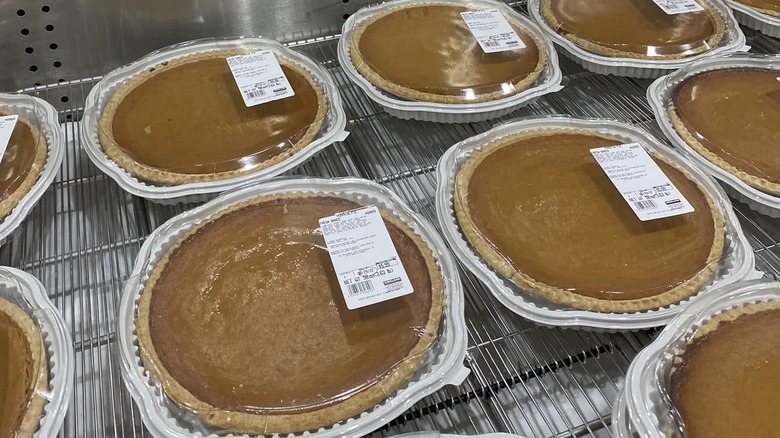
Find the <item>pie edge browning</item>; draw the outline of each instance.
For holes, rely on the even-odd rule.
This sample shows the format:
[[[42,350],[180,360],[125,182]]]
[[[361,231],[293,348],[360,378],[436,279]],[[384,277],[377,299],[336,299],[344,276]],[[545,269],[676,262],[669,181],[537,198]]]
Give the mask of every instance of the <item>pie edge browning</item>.
[[[35,140],[35,152],[31,166],[21,185],[4,200],[0,201],[0,219],[5,218],[17,207],[19,203],[32,189],[45,168],[49,153],[48,143],[41,131],[24,117],[19,116],[17,123],[21,123],[27,126],[30,130]],[[0,116],[13,114],[6,109],[0,109]]]
[[[153,290],[172,254],[181,244],[207,224],[211,223],[228,214],[249,206],[280,199],[298,199],[315,197],[348,199],[352,202],[358,202],[335,194],[321,193],[287,193],[258,196],[234,205],[212,216],[183,235],[168,249],[154,268],[137,304],[136,329],[140,354],[144,367],[163,388],[165,394],[179,406],[194,413],[206,423],[242,433],[279,434],[303,432],[333,425],[365,412],[387,398],[413,375],[432,344],[436,341],[443,312],[443,287],[440,270],[431,248],[410,226],[384,209],[380,209],[383,219],[395,225],[410,238],[425,261],[431,282],[431,306],[424,334],[408,354],[404,362],[372,385],[345,400],[320,409],[302,413],[284,414],[265,414],[220,410],[199,399],[176,381],[164,367],[153,346],[149,324],[151,298]]]
[[[48,368],[46,352],[40,330],[32,319],[20,307],[0,297],[0,313],[7,315],[10,319],[23,333],[28,343],[31,353],[33,366],[37,377],[34,382],[34,387],[25,413],[16,436],[22,438],[32,437],[40,423],[46,401],[44,395],[48,389]]]
[[[708,161],[723,170],[736,177],[743,182],[755,189],[762,190],[776,196],[780,196],[780,184],[772,182],[764,178],[753,175],[741,170],[724,160],[714,152],[710,150],[700,142],[696,138],[688,129],[679,115],[676,107],[672,101],[670,101],[667,112],[673,127],[683,140],[700,155]]]
[[[744,1],[738,0],[733,0],[733,1],[751,9],[762,14],[772,17],[780,17],[780,13],[770,10],[757,7],[746,4]]]
[[[679,380],[685,378],[686,372],[686,353],[689,346],[709,335],[716,332],[720,328],[721,324],[734,321],[742,316],[753,315],[767,311],[780,310],[780,301],[776,300],[746,303],[737,306],[724,309],[719,313],[713,315],[696,328],[692,336],[679,347],[675,351],[669,373],[669,386],[667,389],[671,412],[675,412],[675,417],[681,422],[677,400],[679,392]]]
[[[601,312],[632,313],[656,309],[673,304],[696,293],[714,274],[717,268],[717,263],[710,263],[694,276],[680,285],[658,295],[630,300],[608,300],[584,296],[542,283],[515,269],[483,236],[470,219],[470,207],[463,194],[468,192],[468,185],[474,172],[484,159],[497,150],[509,146],[518,140],[564,133],[569,134],[579,134],[609,138],[624,142],[622,139],[595,131],[579,129],[551,128],[547,129],[535,129],[505,136],[484,145],[477,150],[463,163],[455,178],[453,201],[455,213],[462,232],[468,242],[489,267],[521,288],[555,303],[569,306],[576,309]],[[717,261],[723,253],[725,238],[723,230],[723,219],[708,193],[685,170],[665,159],[654,154],[654,158],[661,160],[678,170],[701,191],[705,198],[713,219],[714,232],[713,245],[707,258],[711,261]]]
[[[300,140],[291,148],[261,163],[257,167],[247,170],[234,170],[222,172],[195,174],[179,173],[155,168],[138,162],[129,155],[118,145],[113,136],[113,124],[115,114],[125,97],[151,77],[160,73],[185,64],[216,58],[222,58],[248,53],[243,49],[222,49],[196,53],[165,61],[165,66],[161,62],[133,76],[116,90],[106,103],[99,118],[99,143],[106,156],[131,175],[144,181],[165,185],[176,185],[188,183],[219,181],[257,172],[287,160],[313,141],[324,123],[329,103],[324,91],[311,74],[302,66],[293,61],[283,57],[277,57],[279,64],[293,70],[308,82],[317,96],[318,108],[314,120]]]
[[[680,54],[660,55],[651,57],[637,53],[619,50],[601,45],[569,33],[562,33],[558,31],[564,25],[557,19],[553,13],[550,5],[552,0],[541,0],[541,11],[546,25],[550,27],[553,32],[557,33],[572,43],[585,50],[599,55],[616,58],[625,58],[649,60],[671,60],[688,58],[707,51],[717,46],[722,40],[725,35],[725,23],[723,18],[717,9],[706,0],[698,0],[698,3],[702,6],[712,19],[715,33],[706,40],[708,48],[698,48],[689,54]]]
[[[534,43],[537,47],[539,58],[536,68],[526,77],[514,83],[515,93],[509,94],[499,91],[478,95],[468,100],[460,96],[442,95],[422,92],[390,81],[385,79],[371,68],[361,55],[358,45],[361,37],[366,28],[381,18],[404,9],[427,6],[469,7],[463,5],[441,2],[426,3],[393,7],[366,20],[356,29],[349,42],[349,49],[350,61],[357,71],[373,85],[380,89],[400,97],[424,102],[454,104],[477,103],[500,100],[519,93],[531,87],[541,74],[547,63],[548,57],[544,44],[524,25],[512,17],[505,17],[511,24],[521,29]]]

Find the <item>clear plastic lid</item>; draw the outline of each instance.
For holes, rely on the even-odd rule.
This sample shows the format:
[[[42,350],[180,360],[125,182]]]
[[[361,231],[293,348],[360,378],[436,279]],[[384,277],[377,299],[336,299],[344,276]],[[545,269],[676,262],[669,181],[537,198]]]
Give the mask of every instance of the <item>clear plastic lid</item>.
[[[459,257],[490,285],[502,302],[522,315],[546,324],[620,328],[658,325],[678,312],[678,304],[714,285],[736,281],[752,270],[752,253],[731,210],[728,199],[714,182],[684,159],[645,133],[618,122],[557,117],[542,117],[509,123],[455,145],[440,161],[436,208],[444,230]],[[640,220],[590,153],[590,149],[638,142],[695,210],[691,213],[647,221]],[[650,204],[655,202],[656,193],[650,193]],[[638,200],[640,209],[650,205]]]
[[[320,149],[345,138],[345,119],[336,87],[328,72],[315,62],[271,40],[248,37],[197,40],[164,48],[106,75],[88,96],[83,133],[92,159],[135,194],[159,197],[227,190],[248,180],[273,176],[299,164]]]
[[[0,147],[5,147],[0,160],[0,237],[1,242],[18,227],[37,202],[56,175],[64,155],[64,139],[60,128],[56,110],[49,104],[41,99],[21,94],[10,94],[0,93]]]
[[[517,18],[518,14],[502,8],[493,14],[485,13],[474,17],[472,26],[486,26],[504,21],[508,24],[506,29],[497,28],[486,42],[488,48],[505,44],[500,38],[508,39],[515,49],[486,53],[461,14],[478,11],[488,11],[489,6],[499,7],[485,2],[392,2],[383,6],[379,12],[376,7],[367,7],[358,11],[354,20],[356,24],[349,37],[349,49],[352,62],[360,73],[375,85],[389,92],[409,99],[448,103],[465,103],[501,99],[527,89],[536,82],[547,62],[547,54],[542,41]]]
[[[771,152],[778,137],[773,127],[780,121],[780,113],[777,109],[780,97],[779,77],[780,69],[779,57],[774,55],[733,54],[726,56],[698,61],[683,69],[659,79],[648,88],[648,100],[665,135],[711,174],[734,188],[739,197],[764,213],[777,215],[780,210],[780,166]]]
[[[12,437],[45,437],[54,436],[58,433],[66,412],[73,388],[73,352],[72,341],[59,314],[49,301],[40,283],[32,276],[16,269],[0,267],[0,354],[7,355],[0,365],[0,379],[3,398],[6,402],[0,423],[0,433]]]
[[[495,117],[545,94],[559,90],[562,77],[553,44],[534,23],[503,3],[490,0],[447,1],[396,0],[360,9],[345,22],[338,48],[338,58],[348,76],[367,92],[368,96],[399,117],[451,122],[480,120]],[[462,15],[466,12],[469,21],[488,49],[493,45],[504,45],[505,51],[486,52]],[[502,26],[505,32],[500,33],[490,26]]]
[[[185,429],[220,434],[231,431],[254,435],[314,431],[361,415],[382,405],[399,403],[396,399],[422,381],[443,382],[463,379],[458,350],[463,342],[461,322],[452,319],[454,293],[460,288],[454,265],[440,251],[429,230],[405,210],[398,210],[394,200],[359,188],[367,183],[350,180],[356,192],[335,191],[331,186],[350,183],[297,179],[275,184],[276,189],[264,190],[263,185],[241,189],[169,221],[148,239],[150,251],[141,252],[134,277],[127,283],[135,302],[130,314],[137,338],[131,372],[149,372],[155,405],[174,411]],[[374,292],[364,280],[387,270],[405,270],[413,288],[413,293],[353,310],[347,308],[318,220],[365,206],[377,206],[399,259],[354,272],[358,279],[345,289],[350,296]],[[180,287],[185,278],[193,287]],[[382,284],[394,285],[392,277]],[[174,303],[189,302],[186,308]]]
[[[697,1],[700,11],[672,14],[667,13],[652,0],[643,0],[627,2],[623,0],[603,0],[595,3],[584,0],[541,0],[542,14],[547,23],[561,35],[586,50],[608,56],[621,57],[636,57],[650,59],[669,59],[682,58],[707,51],[719,45],[724,36],[725,26],[724,20],[716,8],[707,1],[701,0]]]
[[[748,7],[760,13],[775,17],[780,17],[780,3],[776,1],[772,0],[731,0],[730,3],[735,3],[743,5]]]
[[[685,436],[770,436],[777,428],[774,406],[776,382],[777,348],[768,348],[777,342],[773,327],[780,311],[780,283],[762,280],[733,284],[694,301],[670,323],[657,339],[637,356],[627,377],[626,395],[627,407],[632,424],[639,436],[650,437]],[[709,419],[702,423],[702,414]],[[718,430],[710,430],[714,425]]]

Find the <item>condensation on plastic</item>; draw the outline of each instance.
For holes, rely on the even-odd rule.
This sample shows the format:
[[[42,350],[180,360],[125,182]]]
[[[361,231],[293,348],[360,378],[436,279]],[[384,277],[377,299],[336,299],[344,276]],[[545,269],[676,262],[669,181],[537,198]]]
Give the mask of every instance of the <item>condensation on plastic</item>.
[[[558,29],[553,28],[542,15],[541,9],[543,0],[528,0],[528,9],[531,16],[554,42],[562,48],[565,55],[589,70],[599,74],[611,74],[621,76],[644,78],[656,78],[665,74],[672,70],[678,69],[695,60],[738,51],[746,51],[750,49],[745,44],[746,40],[733,15],[731,9],[726,6],[722,0],[703,0],[713,7],[719,13],[725,24],[724,35],[718,45],[700,53],[693,54],[682,59],[649,59],[614,57],[598,54],[583,48],[558,33]],[[651,0],[643,0],[656,7]]]
[[[701,73],[716,70],[735,68],[753,68],[777,70],[780,77],[780,56],[770,55],[740,54],[733,54],[728,56],[707,59],[696,62],[685,68],[657,80],[647,89],[647,96],[655,116],[662,130],[667,138],[705,171],[725,184],[724,186],[730,195],[747,204],[756,211],[776,218],[780,217],[780,197],[755,188],[708,160],[689,145],[677,132],[673,125],[668,112],[669,105],[673,102],[672,92],[687,79]]]
[[[332,143],[345,140],[348,134],[345,130],[346,118],[335,82],[327,70],[315,61],[282,45],[276,41],[258,37],[239,37],[235,38],[212,38],[191,41],[170,46],[151,53],[132,63],[108,73],[90,92],[87,98],[80,134],[87,154],[100,169],[114,179],[126,191],[153,201],[167,204],[208,200],[214,195],[250,182],[265,180],[295,168]],[[290,156],[265,168],[262,163],[278,155],[273,149],[287,150],[308,132],[310,125],[279,139],[278,144],[264,145],[262,150],[252,149],[258,146],[249,143],[228,145],[236,151],[231,156],[207,158],[200,162],[195,161],[183,168],[160,161],[146,167],[179,175],[184,174],[241,171],[238,176],[216,181],[195,182],[167,185],[147,181],[135,176],[107,156],[101,145],[101,138],[114,138],[110,133],[101,131],[100,120],[111,97],[132,79],[153,69],[165,68],[172,61],[211,52],[224,52],[225,57],[253,52],[271,50],[281,65],[294,65],[308,72],[320,88],[327,102],[324,120],[311,141]],[[234,105],[250,113],[269,110],[282,111],[296,98],[292,97],[247,108],[237,92]],[[226,128],[230,131],[251,129],[251,122],[241,122]],[[119,145],[128,157],[138,155]],[[235,85],[230,75],[228,86]],[[143,163],[149,162],[148,158],[137,160]],[[214,144],[215,149],[219,150],[220,144]]]
[[[727,4],[732,8],[736,20],[741,24],[758,31],[766,35],[774,37],[780,37],[780,17],[769,15],[747,5],[734,0],[727,0]]]
[[[469,0],[465,2],[449,0],[396,0],[362,8],[344,23],[337,53],[339,61],[348,77],[365,91],[368,97],[380,105],[390,114],[398,118],[450,123],[462,123],[479,121],[497,117],[534,102],[538,97],[561,90],[562,76],[554,46],[536,24],[503,3],[490,0]],[[522,89],[517,89],[509,80],[490,90],[481,90],[478,94],[503,93],[494,100],[484,101],[473,101],[479,96],[471,87],[454,86],[445,90],[431,90],[411,81],[400,85],[423,92],[460,97],[463,102],[453,103],[441,103],[405,98],[378,87],[358,71],[360,64],[354,64],[350,51],[350,45],[354,34],[367,22],[394,9],[450,4],[470,10],[498,9],[513,26],[540,43],[547,56],[547,61],[535,82]],[[470,49],[482,51],[471,33],[462,20],[453,24],[450,30],[460,38],[472,38],[474,46]],[[505,59],[514,55],[515,51],[483,54],[485,58]],[[399,79],[395,78],[389,81],[397,84]],[[386,44],[392,44],[392,39],[388,39]]]
[[[669,396],[669,383],[674,359],[694,336],[697,330],[714,316],[724,311],[755,303],[780,300],[780,283],[763,280],[755,280],[732,284],[696,299],[668,324],[661,334],[634,359],[626,376],[625,396],[626,400],[627,426],[639,436],[651,438],[656,437],[680,436],[680,426]]]
[[[363,205],[376,205],[385,214],[389,214],[406,224],[430,247],[441,272],[443,285],[443,312],[437,338],[425,354],[412,377],[377,406],[362,414],[326,428],[306,432],[321,437],[361,436],[379,427],[401,413],[418,400],[445,385],[462,383],[469,371],[462,365],[466,350],[465,323],[463,312],[462,291],[454,261],[434,228],[418,215],[409,210],[396,195],[375,183],[353,178],[329,180],[302,178],[281,178],[264,183],[246,186],[229,192],[202,206],[173,218],[155,231],[145,242],[137,259],[134,270],[125,287],[120,308],[119,336],[124,380],[131,394],[140,408],[145,424],[156,436],[181,437],[196,435],[223,436],[230,432],[209,425],[193,413],[193,409],[179,405],[167,396],[164,387],[154,376],[159,374],[147,368],[140,356],[135,320],[140,298],[151,271],[157,262],[182,235],[233,205],[265,195],[300,194],[337,197]],[[259,416],[274,414],[272,409],[255,406],[247,406]],[[307,407],[313,409],[340,401],[337,396]],[[366,382],[366,387],[356,388],[347,397],[376,382]],[[413,332],[420,327],[409,327]]]
[[[36,147],[39,142],[45,142],[47,147],[47,155],[40,174],[28,192],[22,196],[8,215],[0,219],[0,244],[4,243],[30,212],[54,179],[64,158],[64,137],[60,127],[57,112],[50,104],[38,98],[22,94],[10,94],[0,93],[0,114],[14,114],[19,116],[7,149],[0,162],[0,177],[4,179],[0,185],[0,202],[8,199],[22,182],[19,174],[11,171],[10,161],[25,158],[24,162],[27,167],[32,163],[34,155],[28,157],[20,156],[21,147],[18,143],[19,134],[24,129],[36,131]]]
[[[712,277],[694,296],[715,287],[734,282],[744,278],[754,270],[754,256],[726,196],[714,181],[684,158],[660,143],[648,133],[621,122],[601,119],[578,119],[565,116],[544,116],[515,121],[500,125],[487,132],[463,141],[450,148],[440,159],[437,169],[437,188],[436,199],[437,215],[443,234],[458,258],[486,284],[499,301],[513,311],[540,324],[604,330],[626,330],[652,327],[664,324],[676,315],[691,298],[686,298],[675,304],[656,309],[632,313],[610,313],[578,309],[549,301],[534,293],[524,289],[499,274],[486,263],[466,239],[459,226],[454,207],[455,179],[460,168],[476,150],[500,138],[523,132],[541,131],[547,129],[565,129],[584,130],[621,139],[626,143],[639,142],[650,152],[686,171],[710,197],[723,218],[725,239],[723,252],[717,263],[717,267]]]
[[[47,369],[47,379],[46,390],[42,391],[38,388],[39,376],[37,372],[33,384],[35,390],[31,397],[40,397],[44,402],[41,418],[32,436],[36,438],[53,437],[57,435],[64,420],[73,390],[73,382],[75,357],[71,337],[60,314],[50,301],[41,283],[34,277],[20,270],[8,267],[0,267],[0,298],[22,310],[40,330],[42,346],[44,350]],[[18,437],[29,436],[17,434]]]

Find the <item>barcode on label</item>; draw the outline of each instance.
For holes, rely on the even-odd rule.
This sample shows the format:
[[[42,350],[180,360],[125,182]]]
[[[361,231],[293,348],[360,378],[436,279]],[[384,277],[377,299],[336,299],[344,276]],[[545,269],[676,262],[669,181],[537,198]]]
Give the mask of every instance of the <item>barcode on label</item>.
[[[251,91],[246,93],[247,97],[252,98],[264,97],[267,93],[264,89],[260,89],[255,91]]]
[[[645,201],[640,201],[634,202],[634,203],[638,210],[644,210],[648,209],[657,208],[657,205],[655,201],[651,200],[647,200]]]
[[[500,42],[490,41],[484,41],[483,44],[488,47],[497,47],[501,45],[501,43]]]
[[[351,296],[353,296],[367,292],[370,292],[374,290],[373,283],[370,279],[367,281],[358,282],[353,284],[347,285],[348,293]]]

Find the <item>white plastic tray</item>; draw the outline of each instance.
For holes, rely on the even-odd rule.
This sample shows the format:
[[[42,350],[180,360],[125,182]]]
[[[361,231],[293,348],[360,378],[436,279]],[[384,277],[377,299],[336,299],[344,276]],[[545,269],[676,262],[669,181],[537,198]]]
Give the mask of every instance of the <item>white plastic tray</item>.
[[[708,173],[724,183],[728,193],[760,213],[780,219],[780,198],[752,187],[735,176],[719,167],[702,156],[691,147],[687,143],[676,131],[670,119],[667,109],[670,103],[673,90],[687,78],[706,71],[737,67],[754,67],[774,69],[780,70],[780,56],[747,54],[734,54],[727,56],[702,60],[662,78],[657,79],[647,90],[647,96],[657,121],[666,137],[696,163],[700,167]]]
[[[127,192],[157,202],[167,204],[202,201],[212,198],[215,194],[241,186],[249,182],[266,180],[299,166],[321,150],[335,142],[344,141],[349,133],[345,131],[346,119],[339,93],[331,76],[321,65],[301,54],[286,48],[276,41],[257,37],[228,38],[196,40],[170,46],[151,53],[132,63],[108,73],[90,92],[87,98],[80,133],[85,151],[98,168],[112,178]],[[229,49],[242,49],[250,51],[272,50],[279,59],[287,59],[307,69],[322,88],[328,101],[328,109],[322,128],[314,140],[289,158],[273,166],[233,178],[217,181],[191,183],[169,186],[158,185],[140,180],[132,175],[108,158],[100,145],[99,136],[99,120],[105,105],[116,90],[125,82],[135,75],[162,62],[197,53]]]
[[[54,437],[58,435],[63,422],[73,393],[75,360],[72,339],[60,314],[49,300],[42,284],[34,277],[18,269],[7,267],[0,267],[0,296],[14,303],[24,303],[29,306],[28,313],[40,328],[49,366],[47,394],[45,394],[46,402],[38,429],[33,436],[37,438]]]
[[[692,303],[664,329],[662,333],[635,358],[630,367],[626,377],[625,395],[630,422],[640,437],[650,437],[665,438],[673,424],[670,415],[670,407],[664,395],[666,389],[659,379],[668,374],[668,361],[664,357],[671,357],[698,328],[715,314],[727,309],[749,303],[772,300],[780,300],[780,283],[763,280],[757,280],[729,285],[708,296],[698,299]]]
[[[64,157],[64,136],[59,123],[57,111],[47,102],[35,97],[19,94],[6,94],[0,93],[0,109],[9,110],[26,118],[30,123],[37,124],[36,128],[40,129],[48,145],[48,151],[47,158],[42,171],[36,182],[29,192],[23,197],[9,215],[0,220],[0,243],[4,243],[12,232],[21,224],[37,203],[54,179],[60,167]]]
[[[689,162],[645,132],[624,123],[599,119],[577,119],[566,116],[547,116],[516,121],[500,125],[484,133],[465,140],[453,146],[439,160],[437,171],[436,209],[442,232],[457,257],[485,284],[499,301],[511,310],[528,319],[546,325],[607,330],[634,330],[662,325],[670,320],[694,297],[714,288],[743,279],[754,272],[754,255],[727,198],[719,186],[708,176]],[[474,151],[499,138],[521,131],[546,128],[591,129],[603,134],[625,139],[626,143],[637,142],[683,168],[701,184],[719,207],[729,230],[726,234],[725,255],[714,278],[700,292],[678,303],[658,309],[634,313],[606,313],[575,309],[548,301],[535,294],[520,288],[491,269],[468,243],[460,230],[453,206],[454,183],[458,170]]]
[[[535,23],[503,3],[489,0],[469,0],[465,1],[443,0],[428,1],[424,0],[396,0],[364,8],[348,18],[343,27],[337,50],[338,59],[347,76],[365,92],[369,98],[384,108],[387,113],[399,118],[448,123],[463,123],[480,121],[499,117],[531,103],[540,97],[560,90],[562,78],[554,45],[539,28]],[[424,3],[448,3],[480,9],[498,9],[506,16],[518,22],[542,43],[548,56],[547,63],[535,85],[519,93],[500,100],[476,103],[451,104],[414,101],[398,97],[376,87],[358,72],[351,59],[349,45],[352,34],[362,21],[390,9]]]
[[[728,5],[732,8],[735,17],[738,22],[750,28],[772,37],[780,37],[780,17],[776,17],[762,13],[748,6],[732,0],[727,0]]]
[[[681,59],[669,60],[655,60],[612,57],[597,54],[586,50],[578,46],[561,35],[546,22],[541,12],[541,0],[528,0],[528,9],[531,16],[549,36],[562,50],[565,55],[587,69],[596,73],[642,78],[655,78],[678,69],[695,60],[727,53],[750,50],[745,44],[746,39],[735,19],[730,8],[725,5],[722,0],[705,0],[714,6],[719,12],[725,23],[725,35],[718,46],[705,52]]]
[[[187,230],[233,204],[261,195],[276,193],[325,193],[383,207],[393,212],[429,244],[440,267],[444,281],[444,312],[439,340],[428,354],[429,358],[408,382],[375,408],[329,428],[306,432],[310,436],[333,438],[338,437],[359,437],[379,428],[411,407],[413,403],[447,385],[458,385],[467,377],[469,370],[463,366],[467,344],[462,288],[455,263],[442,240],[431,225],[407,207],[399,197],[382,186],[366,180],[351,178],[340,179],[280,178],[265,183],[244,187],[223,195],[204,205],[174,217],[152,233],[141,248],[133,271],[124,289],[119,312],[118,331],[124,381],[139,408],[146,426],[157,437],[217,436],[203,425],[194,428],[185,426],[182,418],[187,417],[187,422],[200,422],[181,410],[163,395],[144,369],[139,355],[135,325],[137,304],[149,275],[159,257]]]

